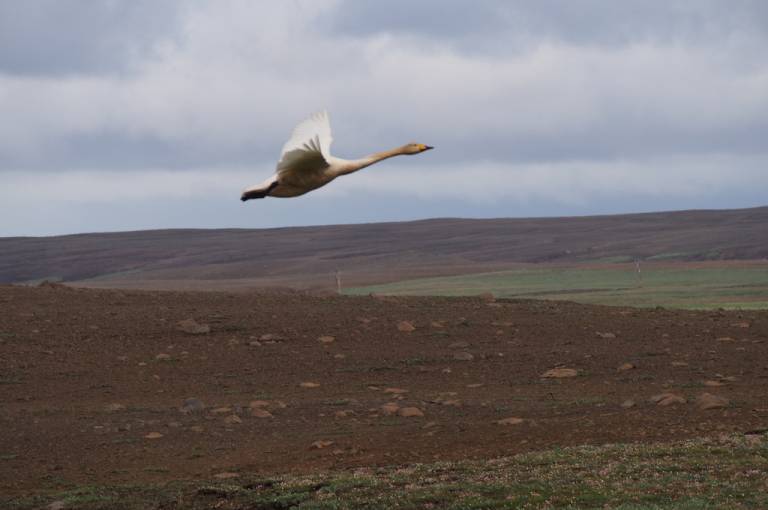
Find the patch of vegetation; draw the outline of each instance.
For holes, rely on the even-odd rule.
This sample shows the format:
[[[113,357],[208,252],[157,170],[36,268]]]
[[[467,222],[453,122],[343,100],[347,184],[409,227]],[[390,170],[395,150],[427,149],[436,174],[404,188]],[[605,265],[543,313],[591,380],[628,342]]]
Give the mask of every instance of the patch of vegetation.
[[[663,306],[672,308],[701,309],[723,308],[732,309],[768,309],[768,265],[739,266],[730,264],[696,267],[680,264],[645,264],[640,275],[636,272],[634,264],[617,264],[606,268],[560,267],[546,267],[497,272],[411,280],[367,287],[347,289],[347,294],[371,294],[450,296],[475,295],[490,292],[500,298],[527,298],[565,300],[594,304],[649,307]]]
[[[0,507],[12,510],[27,510],[43,507],[53,501],[63,501],[68,509],[96,510],[183,509],[198,510],[390,508],[444,508],[451,509],[538,508],[693,509],[726,508],[731,509],[768,508],[768,493],[765,489],[768,476],[768,435],[735,435],[716,439],[699,439],[666,444],[633,444],[560,448],[486,461],[467,461],[357,470],[353,472],[334,472],[302,476],[290,475],[267,480],[242,475],[235,481],[175,482],[158,486],[79,487],[63,492],[43,493],[15,499],[0,499]]]

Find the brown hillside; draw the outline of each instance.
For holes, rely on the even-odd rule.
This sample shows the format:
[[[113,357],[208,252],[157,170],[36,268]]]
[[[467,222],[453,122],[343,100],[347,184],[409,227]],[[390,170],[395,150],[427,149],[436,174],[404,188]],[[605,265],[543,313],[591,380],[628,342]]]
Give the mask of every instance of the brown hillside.
[[[340,269],[351,282],[372,282],[411,277],[498,269],[520,263],[554,262],[565,263],[627,257],[695,260],[754,259],[768,257],[768,207],[715,211],[691,211],[585,217],[516,219],[437,219],[409,222],[266,229],[166,230],[86,234],[37,238],[0,238],[0,282],[20,282],[46,278],[67,281],[97,279],[101,282],[163,280],[253,280],[265,285],[299,281],[310,284],[321,275],[324,282],[335,269]]]

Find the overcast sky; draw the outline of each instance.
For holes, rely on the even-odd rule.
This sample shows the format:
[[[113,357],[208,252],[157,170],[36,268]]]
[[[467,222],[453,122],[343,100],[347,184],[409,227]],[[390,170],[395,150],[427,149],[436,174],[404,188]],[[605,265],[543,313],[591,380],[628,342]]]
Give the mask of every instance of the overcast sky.
[[[480,217],[578,215],[697,208],[731,208],[768,205],[768,2],[761,0],[499,0],[276,0],[272,1],[74,0],[0,0],[0,236],[49,234],[179,227],[260,227],[401,220],[443,216]],[[394,158],[299,198],[239,202],[241,189],[271,175],[281,148],[296,123],[319,109],[329,110],[334,134],[333,154],[351,158],[414,141],[437,147],[420,156]]]

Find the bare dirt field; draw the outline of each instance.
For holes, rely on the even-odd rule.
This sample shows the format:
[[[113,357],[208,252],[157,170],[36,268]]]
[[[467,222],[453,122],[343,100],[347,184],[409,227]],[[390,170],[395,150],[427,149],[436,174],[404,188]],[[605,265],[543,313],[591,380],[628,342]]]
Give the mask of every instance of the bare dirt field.
[[[469,298],[317,297],[290,293],[274,294],[92,290],[51,285],[33,288],[0,285],[0,494],[28,494],[76,484],[138,484],[175,479],[206,479],[231,472],[284,473],[458,459],[486,459],[558,446],[680,439],[762,429],[768,427],[768,312],[689,311],[608,307],[569,303]]]

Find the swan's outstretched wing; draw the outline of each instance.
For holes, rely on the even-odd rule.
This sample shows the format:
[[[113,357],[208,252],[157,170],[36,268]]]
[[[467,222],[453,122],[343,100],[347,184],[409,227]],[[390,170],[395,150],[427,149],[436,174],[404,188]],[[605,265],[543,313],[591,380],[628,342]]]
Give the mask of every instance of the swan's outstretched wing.
[[[290,138],[283,147],[280,160],[277,165],[277,171],[278,175],[292,172],[317,171],[329,166],[328,160],[330,156],[330,146],[332,142],[332,138],[329,118],[327,112],[323,111],[315,114],[300,123],[294,130]]]

